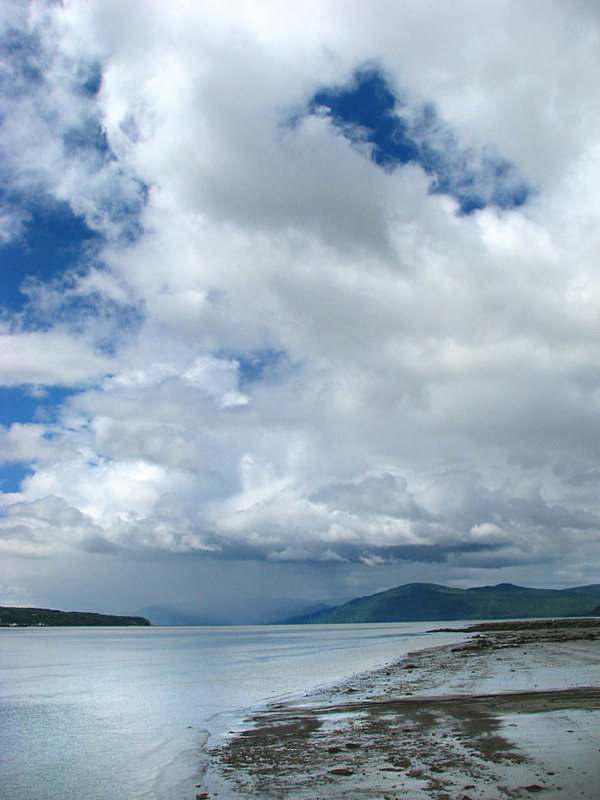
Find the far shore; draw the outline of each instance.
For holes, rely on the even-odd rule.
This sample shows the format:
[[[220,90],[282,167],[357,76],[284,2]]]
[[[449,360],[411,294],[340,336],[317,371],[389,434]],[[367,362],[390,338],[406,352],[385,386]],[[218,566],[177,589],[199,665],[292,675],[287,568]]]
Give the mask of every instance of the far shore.
[[[352,678],[332,688],[312,693],[293,703],[275,703],[248,719],[245,726],[213,751],[203,779],[189,795],[202,800],[243,798],[261,800],[353,800],[409,798],[413,800],[495,800],[530,797],[597,800],[600,780],[600,619],[554,619],[492,622],[465,627],[464,643],[416,651],[394,664]]]

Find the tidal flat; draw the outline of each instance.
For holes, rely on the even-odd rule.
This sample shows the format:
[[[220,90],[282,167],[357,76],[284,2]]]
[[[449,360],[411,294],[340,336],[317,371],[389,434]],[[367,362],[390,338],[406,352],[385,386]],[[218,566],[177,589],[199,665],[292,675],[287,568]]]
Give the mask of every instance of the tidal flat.
[[[416,651],[373,672],[357,675],[331,688],[315,691],[295,701],[274,703],[249,717],[221,746],[213,749],[203,780],[195,789],[197,799],[238,798],[309,800],[352,800],[410,798],[416,800],[499,800],[532,797],[596,800],[600,781],[600,619],[563,619],[489,623],[468,628],[468,637],[463,643]]]

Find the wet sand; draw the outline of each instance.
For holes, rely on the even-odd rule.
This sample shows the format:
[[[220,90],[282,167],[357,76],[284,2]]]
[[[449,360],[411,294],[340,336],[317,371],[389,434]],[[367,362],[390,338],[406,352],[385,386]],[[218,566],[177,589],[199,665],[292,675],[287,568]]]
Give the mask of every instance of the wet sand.
[[[197,798],[236,798],[318,800],[338,799],[353,800],[405,798],[447,800],[490,800],[539,796],[551,798],[597,800],[600,796],[600,619],[492,623],[468,628],[465,643],[414,652],[397,663],[351,679],[332,688],[315,692],[295,702],[273,704],[248,719],[243,729],[231,735],[222,746],[214,749],[203,782],[195,788]]]

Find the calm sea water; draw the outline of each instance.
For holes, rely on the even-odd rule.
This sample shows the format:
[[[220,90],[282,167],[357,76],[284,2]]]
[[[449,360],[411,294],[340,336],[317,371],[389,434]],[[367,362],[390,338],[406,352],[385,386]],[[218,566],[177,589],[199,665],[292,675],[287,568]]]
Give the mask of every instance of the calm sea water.
[[[374,625],[151,628],[45,628],[0,629],[0,798],[6,800],[186,800],[192,796],[203,754],[252,707],[270,699],[297,694],[393,660],[412,650],[457,640],[456,634],[425,634],[432,622]]]

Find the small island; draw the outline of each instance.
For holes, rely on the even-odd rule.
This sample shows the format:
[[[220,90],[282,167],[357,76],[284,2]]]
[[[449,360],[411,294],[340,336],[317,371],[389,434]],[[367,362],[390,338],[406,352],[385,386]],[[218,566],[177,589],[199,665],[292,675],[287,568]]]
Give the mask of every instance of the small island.
[[[38,627],[59,626],[151,626],[150,621],[144,617],[111,615],[89,612],[65,611],[41,608],[0,607],[0,627],[29,627],[34,626]]]

